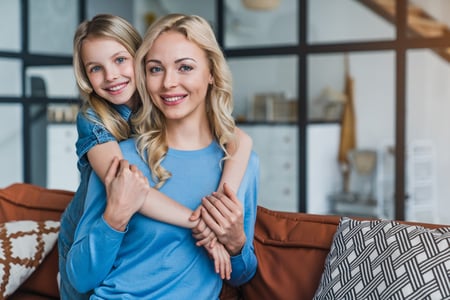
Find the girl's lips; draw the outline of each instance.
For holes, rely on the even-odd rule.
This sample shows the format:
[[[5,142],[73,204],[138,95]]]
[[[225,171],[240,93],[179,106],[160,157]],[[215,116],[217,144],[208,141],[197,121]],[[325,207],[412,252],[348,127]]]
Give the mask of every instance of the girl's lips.
[[[124,89],[127,85],[126,81],[125,83],[121,83],[116,85],[105,88],[105,90],[112,93],[116,93],[119,92]]]

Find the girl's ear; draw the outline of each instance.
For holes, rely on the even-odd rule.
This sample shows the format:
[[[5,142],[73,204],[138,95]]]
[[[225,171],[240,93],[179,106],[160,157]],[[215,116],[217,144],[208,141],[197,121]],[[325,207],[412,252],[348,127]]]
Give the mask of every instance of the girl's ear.
[[[209,80],[209,84],[213,84],[214,80],[212,79],[214,79],[212,74],[210,74]]]

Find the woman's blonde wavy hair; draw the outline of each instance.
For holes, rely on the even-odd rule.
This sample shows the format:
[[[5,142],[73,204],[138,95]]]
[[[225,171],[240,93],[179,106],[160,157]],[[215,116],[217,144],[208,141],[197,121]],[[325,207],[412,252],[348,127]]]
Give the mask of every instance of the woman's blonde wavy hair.
[[[233,109],[232,86],[232,76],[223,53],[217,41],[213,31],[209,23],[197,15],[169,14],[155,21],[147,31],[142,44],[136,54],[135,67],[137,88],[141,97],[142,105],[133,120],[137,135],[137,146],[141,156],[148,161],[157,188],[161,187],[172,174],[160,165],[168,150],[168,146],[166,138],[166,119],[160,110],[154,105],[150,96],[146,89],[146,56],[156,39],[164,32],[173,31],[181,33],[189,40],[205,51],[213,79],[213,83],[209,85],[206,97],[206,110],[209,122],[213,135],[225,153],[224,160],[229,158],[231,155],[225,147],[230,144],[231,149],[237,149],[237,139],[235,133],[235,122],[231,114]]]
[[[89,118],[94,122],[98,122],[108,130],[118,141],[126,139],[130,136],[132,131],[128,122],[122,118],[109,102],[96,94],[88,78],[81,55],[83,43],[87,38],[104,38],[111,39],[123,45],[134,58],[137,50],[142,42],[141,36],[131,24],[121,17],[108,14],[98,14],[90,20],[83,21],[78,27],[75,33],[73,43],[73,65],[76,79],[82,101],[82,111],[85,113],[88,108],[92,108],[99,118],[99,120]],[[133,102],[138,106],[142,103],[138,99],[137,91],[134,96],[137,99]]]

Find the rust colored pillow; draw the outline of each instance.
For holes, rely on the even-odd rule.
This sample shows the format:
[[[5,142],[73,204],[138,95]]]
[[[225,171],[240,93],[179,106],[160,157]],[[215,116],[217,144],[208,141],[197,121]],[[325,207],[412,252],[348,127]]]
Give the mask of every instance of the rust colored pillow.
[[[324,267],[324,263],[330,248],[340,218],[335,216],[323,216],[308,214],[271,211],[262,207],[258,207],[258,213],[255,228],[255,238],[254,243],[258,264],[257,272],[254,278],[241,288],[245,299],[256,299],[311,300],[319,284]]]
[[[47,189],[35,185],[23,183],[16,183],[0,190],[0,223],[18,220],[25,220],[44,221],[48,220],[59,221],[62,213],[73,197],[74,192],[62,190],[51,189]],[[57,246],[55,245],[47,256],[37,268],[35,272],[20,287],[16,294],[21,292],[38,294],[49,299],[53,297],[58,299],[59,293],[56,280],[50,280],[56,278],[58,270],[58,263]]]
[[[0,295],[3,300],[13,294],[24,281],[34,272],[56,243],[59,229],[59,222],[55,221],[43,221],[39,222],[27,220],[22,220],[3,223],[0,224]]]

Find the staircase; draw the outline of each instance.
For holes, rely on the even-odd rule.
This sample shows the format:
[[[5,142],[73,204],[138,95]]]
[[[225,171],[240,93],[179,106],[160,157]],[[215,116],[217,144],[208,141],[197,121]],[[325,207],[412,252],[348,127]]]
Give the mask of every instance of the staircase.
[[[426,12],[425,10],[414,4],[409,2],[408,4],[407,21],[407,33],[410,37],[433,38],[443,38],[445,37],[450,38],[450,27],[444,23],[437,20]],[[359,0],[359,2],[363,4],[377,14],[389,22],[395,25],[396,17],[396,0]],[[432,50],[448,62],[450,62],[450,47],[448,48],[436,48]]]

